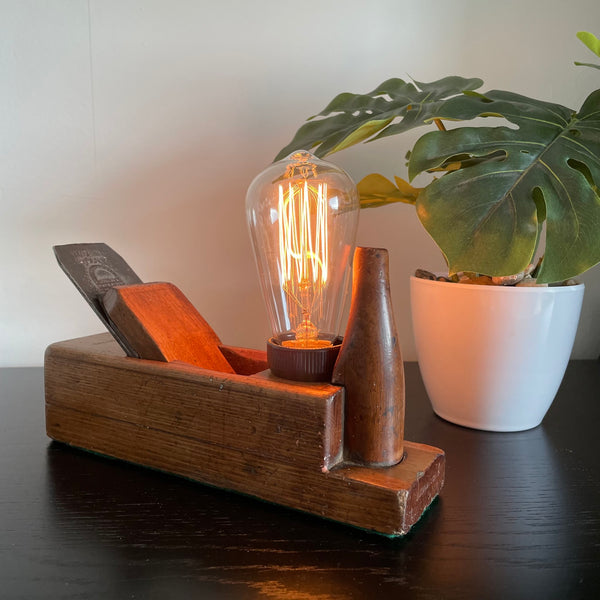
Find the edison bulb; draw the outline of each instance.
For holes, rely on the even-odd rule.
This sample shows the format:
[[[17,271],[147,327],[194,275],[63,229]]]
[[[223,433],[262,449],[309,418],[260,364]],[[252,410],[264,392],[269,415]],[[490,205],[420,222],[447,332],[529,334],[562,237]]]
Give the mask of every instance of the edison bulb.
[[[319,159],[307,152],[301,150],[271,165],[255,178],[248,190],[246,201],[248,223],[262,290],[272,330],[270,343],[283,348],[301,350],[319,350],[335,346],[338,339],[358,221],[359,203],[356,187],[349,176],[339,167]]]

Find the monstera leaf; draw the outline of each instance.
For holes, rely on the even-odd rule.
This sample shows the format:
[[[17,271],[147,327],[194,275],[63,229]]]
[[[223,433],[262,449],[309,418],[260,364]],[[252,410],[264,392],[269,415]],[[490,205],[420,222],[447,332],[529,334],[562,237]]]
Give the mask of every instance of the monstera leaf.
[[[387,80],[367,94],[342,93],[335,97],[323,111],[309,119],[307,123],[300,128],[290,143],[280,151],[275,160],[283,158],[292,152],[300,149],[311,150],[318,156],[322,157],[366,140],[379,138],[399,133],[428,123],[435,119],[447,99],[481,87],[482,80],[451,76],[431,83],[407,82],[397,78]]]
[[[419,140],[410,155],[409,168],[410,180],[423,171],[445,173],[421,190],[398,178],[393,182],[378,174],[369,175],[358,184],[362,208],[375,207],[397,202],[416,204],[419,218],[446,256],[451,272],[470,271],[493,275],[509,275],[523,271],[533,259],[537,246],[545,235],[545,255],[537,275],[540,282],[554,282],[578,275],[600,261],[600,89],[591,94],[577,114],[569,108],[507,92],[493,91],[483,95],[473,91],[481,86],[482,80],[448,77],[431,83],[405,82],[400,79],[390,79],[368,94],[339,94],[326,108],[300,128],[292,140],[277,156],[277,160],[298,149],[312,150],[318,156],[324,156],[363,141],[371,141],[434,122],[440,126],[442,121],[469,121],[478,117],[499,117],[506,120],[508,126],[492,127],[462,126],[456,129],[428,133]],[[588,36],[584,41],[594,51],[597,38]]]
[[[581,273],[600,261],[600,89],[589,95],[578,114],[565,107],[502,91],[451,98],[437,112],[437,118],[471,118],[482,116],[501,116],[517,127],[463,127],[448,131],[431,132],[420,138],[410,156],[409,175],[411,179],[419,173],[452,165],[453,170],[434,180],[417,197],[417,210],[420,220],[446,256],[451,272],[472,271],[493,275],[508,275],[522,271],[532,260],[545,223],[545,254],[538,276],[539,283],[560,281]]]

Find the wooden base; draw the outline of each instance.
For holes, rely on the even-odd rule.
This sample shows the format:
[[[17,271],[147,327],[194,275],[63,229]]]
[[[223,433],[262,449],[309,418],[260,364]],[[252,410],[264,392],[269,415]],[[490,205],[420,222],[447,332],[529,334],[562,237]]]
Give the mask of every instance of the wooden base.
[[[405,535],[440,491],[444,481],[445,455],[441,449],[405,441],[405,459],[395,466],[382,468],[354,466],[344,462],[343,437],[344,389],[334,385],[290,382],[275,378],[267,370],[250,376],[205,370],[185,363],[166,363],[126,357],[108,333],[52,344],[45,353],[46,424],[48,437],[74,446],[252,496],[390,536]]]

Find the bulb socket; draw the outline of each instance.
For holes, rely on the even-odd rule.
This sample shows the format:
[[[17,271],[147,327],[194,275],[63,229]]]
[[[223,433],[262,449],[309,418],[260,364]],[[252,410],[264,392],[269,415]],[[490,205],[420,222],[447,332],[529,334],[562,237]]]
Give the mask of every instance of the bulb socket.
[[[333,368],[341,347],[342,337],[332,338],[332,345],[324,348],[296,348],[286,347],[281,344],[286,338],[279,338],[271,337],[267,343],[267,357],[268,365],[272,373],[278,377],[294,381],[313,382],[331,382]]]

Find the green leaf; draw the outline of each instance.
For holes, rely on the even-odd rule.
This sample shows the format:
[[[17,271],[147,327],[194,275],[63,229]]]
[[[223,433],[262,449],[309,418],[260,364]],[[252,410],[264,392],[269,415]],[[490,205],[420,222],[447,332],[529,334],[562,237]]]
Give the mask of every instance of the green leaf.
[[[583,66],[590,67],[598,69],[600,69],[600,65],[598,65],[591,63],[584,63],[576,61],[573,63],[577,66]]]
[[[460,77],[448,77],[431,83],[407,82],[397,78],[387,80],[367,94],[342,93],[337,96],[319,113],[311,118],[299,129],[290,143],[279,152],[274,160],[278,160],[297,150],[312,150],[317,156],[322,157],[361,142],[399,133],[429,123],[438,116],[438,112],[446,99],[477,88],[482,85],[481,79],[467,79]]]
[[[577,33],[578,39],[584,43],[593,53],[600,57],[600,40],[596,36],[589,32],[585,31],[581,31]]]
[[[417,196],[421,190],[412,186],[408,182],[396,177],[396,185],[380,174],[375,173],[368,175],[360,181],[357,185],[360,197],[360,204],[361,208],[371,208],[393,203],[400,202],[411,204],[415,204]]]
[[[479,108],[465,102],[466,97],[457,97],[447,103],[440,115],[459,113],[470,119],[490,113],[500,115],[518,127],[466,127],[445,132],[431,132],[420,138],[412,152],[409,164],[410,178],[425,170],[434,169],[461,157],[461,167],[435,180],[420,193],[417,200],[417,210],[420,220],[446,256],[451,272],[472,271],[495,276],[509,275],[520,272],[531,262],[542,227],[541,219],[546,218],[546,245],[544,259],[537,277],[539,282],[556,282],[578,275],[600,261],[600,90],[588,96],[578,115],[566,107],[502,91],[491,91],[479,100]],[[474,158],[473,162],[465,161],[464,155]]]

